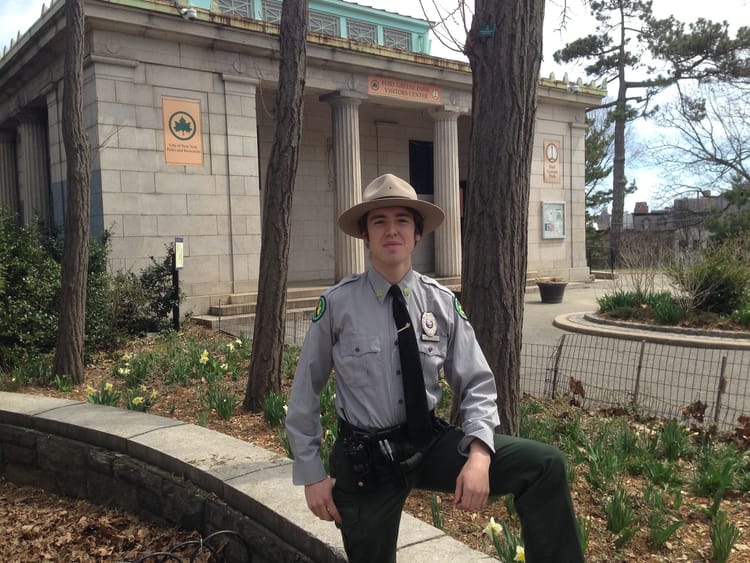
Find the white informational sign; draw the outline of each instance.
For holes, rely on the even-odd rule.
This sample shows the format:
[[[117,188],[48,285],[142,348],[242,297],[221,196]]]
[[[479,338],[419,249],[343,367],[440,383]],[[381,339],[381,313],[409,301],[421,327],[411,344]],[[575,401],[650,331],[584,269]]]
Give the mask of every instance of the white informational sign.
[[[552,239],[565,238],[566,234],[566,202],[542,202],[542,239]]]

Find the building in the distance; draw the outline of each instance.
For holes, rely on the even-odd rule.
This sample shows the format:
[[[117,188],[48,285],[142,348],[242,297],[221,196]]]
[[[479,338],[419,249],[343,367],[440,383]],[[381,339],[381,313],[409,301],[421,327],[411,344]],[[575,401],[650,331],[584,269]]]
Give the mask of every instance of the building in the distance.
[[[84,88],[85,124],[93,148],[92,233],[112,233],[111,267],[138,270],[179,236],[184,240],[184,266],[180,280],[191,310],[204,313],[210,302],[257,288],[264,181],[273,136],[278,71],[280,2],[269,0],[203,0],[177,5],[169,0],[85,0],[86,44]],[[461,265],[459,185],[467,178],[472,85],[469,65],[429,56],[428,22],[339,0],[311,0],[302,142],[292,214],[289,282],[329,283],[366,266],[363,244],[340,234],[334,224],[339,212],[360,199],[362,186],[386,171],[408,178],[424,199],[439,203],[448,213],[445,227],[419,244],[414,266],[439,277],[459,277]],[[24,222],[35,216],[60,226],[65,221],[66,161],[61,134],[65,24],[63,0],[56,0],[29,30],[4,49],[0,64],[0,204],[15,211]],[[574,280],[588,277],[585,250],[584,165],[585,109],[599,103],[605,91],[591,85],[540,78],[530,196],[528,261],[529,275],[558,275]]]

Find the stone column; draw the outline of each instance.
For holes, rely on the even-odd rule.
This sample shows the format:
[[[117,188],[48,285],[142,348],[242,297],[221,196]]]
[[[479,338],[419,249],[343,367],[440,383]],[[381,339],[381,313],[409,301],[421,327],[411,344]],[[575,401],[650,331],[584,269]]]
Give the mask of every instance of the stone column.
[[[0,130],[0,207],[10,211],[14,213],[18,213],[18,195],[16,159],[16,133],[12,130]]]
[[[365,95],[352,91],[340,91],[322,96],[320,100],[330,104],[332,108],[332,117],[335,195],[334,223],[343,211],[362,201],[359,120],[358,108]],[[349,275],[361,272],[365,270],[364,247],[361,241],[345,234],[335,225],[335,282]]]
[[[461,275],[461,264],[462,260],[461,245],[459,180],[458,147],[458,134],[457,121],[460,113],[443,109],[431,113],[434,123],[434,203],[442,208],[445,213],[445,222],[435,233],[435,275],[439,277],[457,277]]]
[[[47,148],[46,123],[43,117],[37,114],[29,113],[17,115],[18,125],[17,161],[20,204],[23,222],[28,225],[37,215],[43,222],[49,222],[51,217],[50,206],[49,171],[49,162]]]

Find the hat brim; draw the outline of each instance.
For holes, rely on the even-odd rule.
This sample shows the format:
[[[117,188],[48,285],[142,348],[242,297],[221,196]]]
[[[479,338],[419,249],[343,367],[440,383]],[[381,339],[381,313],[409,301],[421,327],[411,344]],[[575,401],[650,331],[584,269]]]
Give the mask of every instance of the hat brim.
[[[424,224],[422,234],[427,234],[438,228],[443,222],[445,215],[441,208],[427,201],[409,199],[398,197],[388,197],[361,203],[354,206],[342,213],[338,219],[338,226],[345,233],[356,238],[365,238],[360,231],[358,223],[361,217],[372,210],[388,207],[402,207],[414,209],[424,218]]]

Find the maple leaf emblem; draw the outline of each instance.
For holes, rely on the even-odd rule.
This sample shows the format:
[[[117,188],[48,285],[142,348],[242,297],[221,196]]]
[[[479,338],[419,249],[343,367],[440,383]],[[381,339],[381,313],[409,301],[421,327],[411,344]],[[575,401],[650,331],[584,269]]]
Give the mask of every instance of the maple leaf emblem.
[[[190,123],[182,116],[180,119],[174,122],[173,128],[176,133],[180,132],[189,133],[192,131],[192,127]]]

